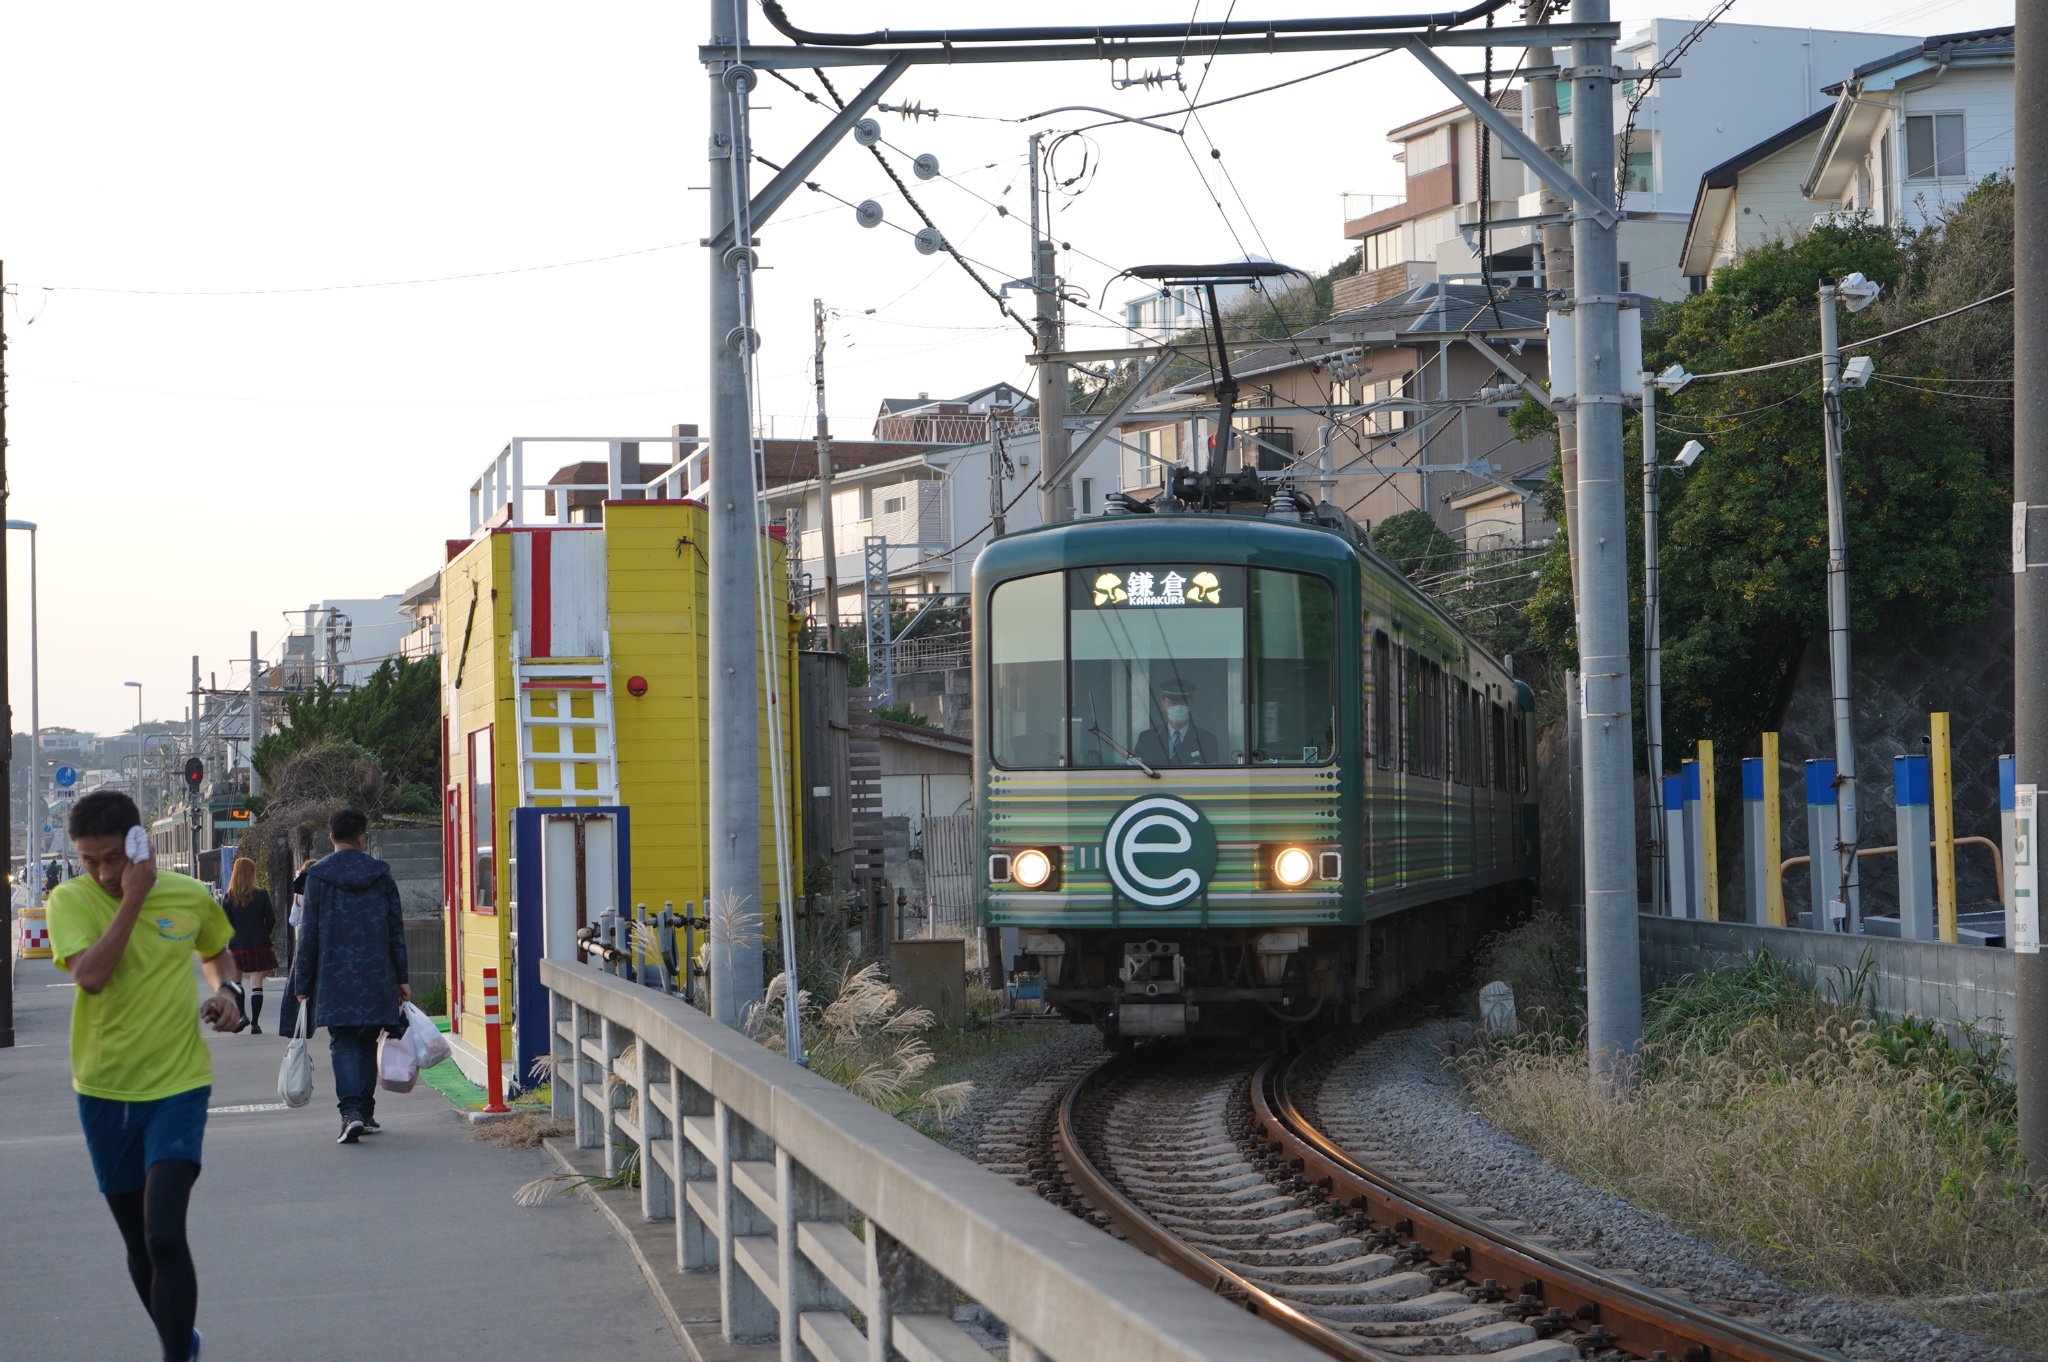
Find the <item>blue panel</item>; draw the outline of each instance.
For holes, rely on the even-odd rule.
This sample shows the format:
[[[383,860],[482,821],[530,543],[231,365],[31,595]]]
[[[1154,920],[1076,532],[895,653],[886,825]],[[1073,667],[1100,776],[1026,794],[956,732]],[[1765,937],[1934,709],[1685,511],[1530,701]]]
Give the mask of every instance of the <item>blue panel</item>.
[[[1931,801],[1931,782],[1930,759],[1924,756],[1901,755],[1894,758],[1895,790],[1895,805],[1900,806],[1928,806]]]
[[[1759,758],[1743,759],[1741,765],[1742,787],[1742,798],[1749,802],[1761,802],[1764,798],[1765,772],[1763,759]]]
[[[1805,762],[1806,803],[1810,805],[1832,806],[1837,803],[1837,793],[1835,788],[1836,770],[1834,761],[1830,759],[1812,759]]]
[[[1683,806],[1682,786],[1681,777],[1674,775],[1662,777],[1664,808],[1671,812],[1680,812]]]
[[[1998,762],[1999,776],[1999,797],[2001,812],[2012,812],[2016,807],[2016,758],[2012,755],[2001,755]]]
[[[1697,802],[1701,796],[1701,783],[1699,765],[1695,759],[1681,762],[1681,776],[1683,797],[1686,802]]]
[[[544,949],[545,927],[543,922],[542,809],[521,807],[512,811],[515,869],[514,1005],[515,1009],[513,1054],[515,1083],[522,1088],[531,1081],[533,1061],[551,1051],[550,1027],[553,1008],[540,982],[539,961]]]

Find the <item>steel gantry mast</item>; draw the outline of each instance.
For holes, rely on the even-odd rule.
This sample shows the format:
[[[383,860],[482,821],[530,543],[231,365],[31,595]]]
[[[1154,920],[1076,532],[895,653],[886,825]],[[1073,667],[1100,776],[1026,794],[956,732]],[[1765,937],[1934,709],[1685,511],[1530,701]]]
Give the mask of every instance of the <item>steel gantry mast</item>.
[[[1619,35],[1605,0],[1575,0],[1570,23],[1491,28],[1462,27],[1508,7],[1512,0],[1485,0],[1462,9],[1401,15],[1119,25],[815,32],[794,25],[779,0],[763,0],[763,13],[789,44],[748,43],[742,0],[714,0],[711,43],[699,51],[711,80],[711,355],[714,408],[712,439],[712,898],[759,901],[760,869],[756,661],[758,614],[749,604],[752,516],[740,503],[752,490],[746,368],[753,337],[740,303],[755,262],[753,235],[909,66],[1179,58],[1349,50],[1403,50],[1414,56],[1548,189],[1565,201],[1572,242],[1577,434],[1577,523],[1570,527],[1580,561],[1578,614],[1584,712],[1585,867],[1589,1037],[1595,1086],[1606,1090],[1632,1081],[1640,1039],[1634,800],[1622,421],[1625,402],[1620,361],[1620,289],[1613,174],[1613,46]],[[882,71],[756,194],[747,190],[744,104],[756,69],[880,66]],[[1438,47],[1550,47],[1570,45],[1575,117],[1573,165],[1568,170],[1435,53]],[[758,943],[750,964],[714,938],[714,1015],[736,1021],[735,998],[760,996]],[[1040,356],[1058,352],[1043,333],[1058,320],[1045,243],[1034,233],[1033,281],[1039,298]],[[1041,441],[1064,446],[1064,414],[1047,410],[1046,397],[1066,386],[1041,367]],[[1054,511],[1062,505],[1043,470],[1069,463],[1041,447],[1041,490]]]

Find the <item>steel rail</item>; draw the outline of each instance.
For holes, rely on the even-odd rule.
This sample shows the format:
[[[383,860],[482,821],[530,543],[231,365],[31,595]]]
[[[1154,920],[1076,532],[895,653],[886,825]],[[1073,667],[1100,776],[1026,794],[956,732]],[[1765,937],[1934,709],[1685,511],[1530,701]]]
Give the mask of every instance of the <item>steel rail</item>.
[[[1645,1359],[1660,1351],[1677,1362],[1844,1362],[1840,1357],[1613,1276],[1489,1224],[1376,1169],[1343,1150],[1305,1118],[1288,1094],[1288,1079],[1298,1059],[1285,1065],[1277,1056],[1263,1064],[1249,1088],[1253,1129],[1307,1184],[1376,1224],[1390,1225],[1440,1265],[1455,1265],[1473,1282],[1520,1283],[1546,1307],[1559,1307],[1581,1336]]]
[[[1121,1062],[1114,1057],[1088,1071],[1069,1088],[1061,1100],[1055,1127],[1055,1152],[1078,1194],[1110,1221],[1124,1239],[1143,1252],[1311,1346],[1345,1362],[1397,1362],[1393,1358],[1323,1324],[1181,1240],[1151,1218],[1109,1181],[1093,1162],[1081,1142],[1076,1109],[1083,1094]]]

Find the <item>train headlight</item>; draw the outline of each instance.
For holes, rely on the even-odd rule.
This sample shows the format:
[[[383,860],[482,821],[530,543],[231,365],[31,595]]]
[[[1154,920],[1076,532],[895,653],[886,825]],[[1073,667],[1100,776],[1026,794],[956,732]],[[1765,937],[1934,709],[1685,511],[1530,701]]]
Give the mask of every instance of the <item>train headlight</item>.
[[[1305,884],[1315,875],[1316,859],[1310,851],[1303,847],[1290,845],[1280,848],[1271,861],[1273,878],[1282,886],[1288,888],[1298,888]]]
[[[1053,859],[1046,851],[1038,848],[1026,848],[1014,854],[1011,864],[1012,879],[1025,889],[1034,890],[1044,888],[1052,881],[1055,870]]]

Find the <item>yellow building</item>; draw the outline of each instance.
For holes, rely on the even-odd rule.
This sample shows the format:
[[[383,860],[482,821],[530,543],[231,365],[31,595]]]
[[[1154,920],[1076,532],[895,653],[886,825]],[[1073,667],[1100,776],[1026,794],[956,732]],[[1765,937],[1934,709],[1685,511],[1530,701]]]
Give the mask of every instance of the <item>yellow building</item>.
[[[495,971],[508,1029],[514,1007],[513,812],[516,808],[624,805],[630,810],[629,903],[704,903],[708,874],[708,676],[707,513],[700,503],[677,500],[606,501],[600,523],[483,526],[467,544],[453,540],[443,573],[444,873],[449,906],[447,977],[458,1061],[474,1081],[485,1081],[485,970]],[[798,623],[785,605],[781,541],[764,540],[777,640],[793,894],[801,880],[795,689]],[[761,717],[764,924],[772,937],[778,895],[768,697],[763,686]]]

